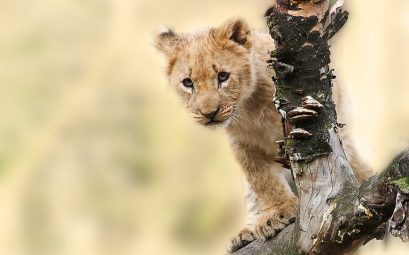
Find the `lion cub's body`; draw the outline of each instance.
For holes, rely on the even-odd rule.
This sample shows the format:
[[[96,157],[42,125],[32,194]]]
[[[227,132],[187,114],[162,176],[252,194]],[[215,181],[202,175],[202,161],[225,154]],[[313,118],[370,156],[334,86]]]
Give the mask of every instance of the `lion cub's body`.
[[[283,139],[283,132],[281,118],[272,101],[275,89],[272,79],[274,71],[266,68],[266,63],[269,58],[269,51],[274,50],[274,44],[270,36],[266,33],[251,31],[243,20],[235,20],[227,22],[220,27],[187,34],[178,35],[169,30],[160,33],[156,39],[156,47],[165,54],[168,62],[167,73],[171,84],[175,86],[177,92],[195,120],[201,124],[208,126],[224,126],[231,141],[232,147],[236,157],[243,169],[247,180],[247,191],[248,219],[246,227],[232,240],[231,252],[236,250],[259,238],[264,239],[273,236],[283,228],[294,220],[297,214],[297,198],[291,191],[287,182],[284,177],[285,169],[273,160],[278,156],[276,141]],[[358,169],[362,166],[350,145],[346,155],[352,157],[353,168]],[[356,173],[360,179],[366,178],[367,173]],[[225,73],[229,74],[225,81]],[[335,99],[341,98],[335,95]]]

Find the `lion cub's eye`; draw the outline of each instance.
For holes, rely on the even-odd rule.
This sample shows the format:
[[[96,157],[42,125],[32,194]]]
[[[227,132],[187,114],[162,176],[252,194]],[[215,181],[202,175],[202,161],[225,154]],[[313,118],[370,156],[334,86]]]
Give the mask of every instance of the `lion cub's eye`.
[[[218,82],[221,83],[227,81],[229,79],[230,73],[224,72],[219,72],[218,75]]]
[[[193,88],[193,81],[189,78],[185,78],[187,79],[182,80],[182,84],[187,88]]]

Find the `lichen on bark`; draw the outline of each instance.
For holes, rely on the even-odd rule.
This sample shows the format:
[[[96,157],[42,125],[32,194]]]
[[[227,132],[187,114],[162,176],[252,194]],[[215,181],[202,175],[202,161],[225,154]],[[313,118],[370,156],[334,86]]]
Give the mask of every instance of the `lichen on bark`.
[[[398,187],[400,191],[404,193],[409,194],[409,177],[404,177],[404,178],[394,181],[393,184],[394,184]]]
[[[284,124],[286,137],[285,148],[291,161],[310,161],[319,156],[328,154],[332,151],[329,145],[329,131],[337,125],[335,106],[332,99],[331,81],[333,77],[332,70],[329,66],[330,60],[330,53],[328,41],[319,31],[313,28],[323,22],[315,16],[307,17],[298,17],[283,13],[274,8],[268,12],[267,23],[270,29],[270,34],[276,42],[276,50],[271,53],[271,59],[269,63],[276,71],[276,77],[273,78],[276,85],[276,90],[274,101],[279,111],[286,120]],[[312,98],[324,107],[309,109],[303,107],[303,101],[307,97]],[[302,130],[306,131],[305,135],[291,136],[292,130]],[[300,113],[292,118],[287,118],[290,113],[298,108]],[[310,112],[315,110],[316,114]]]

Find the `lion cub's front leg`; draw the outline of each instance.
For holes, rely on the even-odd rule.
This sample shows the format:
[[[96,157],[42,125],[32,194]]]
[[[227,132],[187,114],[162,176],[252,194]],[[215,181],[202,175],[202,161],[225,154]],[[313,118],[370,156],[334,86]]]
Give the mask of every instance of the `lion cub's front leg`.
[[[235,251],[258,239],[264,240],[273,237],[288,225],[294,222],[298,213],[298,200],[291,190],[284,176],[286,170],[272,160],[274,157],[256,146],[243,145],[235,144],[235,150],[237,158],[241,164],[246,176],[248,186],[246,198],[248,213],[247,223],[246,228],[233,238],[231,246],[229,250],[231,252]]]

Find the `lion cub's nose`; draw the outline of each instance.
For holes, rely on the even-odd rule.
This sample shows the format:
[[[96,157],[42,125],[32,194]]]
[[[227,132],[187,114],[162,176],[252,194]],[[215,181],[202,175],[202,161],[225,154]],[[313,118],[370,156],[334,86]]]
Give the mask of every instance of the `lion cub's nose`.
[[[214,120],[214,119],[219,112],[220,110],[220,108],[218,108],[214,111],[208,112],[201,112],[201,114],[205,117],[210,120]]]

